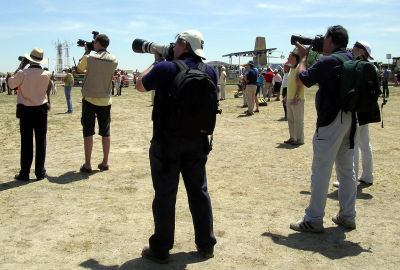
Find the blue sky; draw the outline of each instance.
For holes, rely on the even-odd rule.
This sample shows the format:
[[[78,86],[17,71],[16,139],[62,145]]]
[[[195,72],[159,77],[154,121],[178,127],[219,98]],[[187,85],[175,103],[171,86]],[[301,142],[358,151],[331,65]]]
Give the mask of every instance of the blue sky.
[[[54,70],[56,59],[56,51],[54,43],[58,41],[71,43],[70,56],[77,60],[83,55],[83,48],[75,46],[77,39],[91,40],[93,29],[110,37],[109,51],[119,59],[119,68],[144,70],[153,60],[153,56],[148,54],[137,54],[132,52],[131,45],[134,38],[141,38],[163,44],[173,42],[176,34],[185,30],[196,29],[203,33],[205,41],[205,53],[208,61],[223,61],[228,62],[228,58],[221,56],[232,52],[253,50],[256,36],[266,36],[267,48],[277,48],[276,56],[284,55],[286,57],[293,47],[290,43],[290,35],[297,34],[312,37],[318,34],[324,34],[328,26],[341,24],[348,30],[350,39],[349,46],[358,40],[366,40],[372,45],[372,57],[387,64],[386,53],[400,58],[400,21],[399,16],[400,0],[355,0],[351,1],[311,0],[283,1],[251,0],[200,0],[194,1],[160,0],[121,0],[111,1],[99,0],[95,1],[87,0],[82,1],[20,0],[20,1],[2,1],[0,21],[0,45],[1,51],[0,72],[14,71],[18,65],[17,56],[30,52],[35,47],[43,48],[46,57],[50,60],[49,69]],[[272,62],[281,63],[281,59],[273,59]],[[241,58],[241,62],[251,60],[248,58]],[[238,59],[233,57],[233,63],[238,63]]]

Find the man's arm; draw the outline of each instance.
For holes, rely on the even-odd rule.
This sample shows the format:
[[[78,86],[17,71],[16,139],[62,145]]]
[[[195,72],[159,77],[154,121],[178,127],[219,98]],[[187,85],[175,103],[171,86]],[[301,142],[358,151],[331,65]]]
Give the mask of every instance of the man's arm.
[[[161,57],[157,52],[155,47],[152,47],[152,53],[153,53],[155,58],[155,62],[150,65],[145,71],[138,76],[136,83],[136,89],[140,92],[146,92],[150,89],[146,89],[143,84],[142,80],[143,76],[144,76],[150,72],[156,63],[162,61]]]
[[[142,77],[149,73],[152,69],[154,67],[154,63],[152,64],[143,72],[138,76],[136,83],[136,89],[140,92],[145,92],[149,91],[144,87],[142,80]]]

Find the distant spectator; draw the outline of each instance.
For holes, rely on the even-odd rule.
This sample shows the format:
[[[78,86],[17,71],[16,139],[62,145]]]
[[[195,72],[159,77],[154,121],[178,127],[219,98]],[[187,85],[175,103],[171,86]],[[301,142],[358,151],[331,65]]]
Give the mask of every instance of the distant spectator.
[[[67,112],[65,113],[71,113],[73,112],[71,96],[71,91],[72,87],[74,84],[74,79],[70,69],[66,69],[66,75],[64,78],[64,89],[67,105]]]
[[[276,101],[279,101],[280,99],[280,90],[282,82],[282,78],[280,74],[276,68],[274,71],[274,75],[273,82],[272,80],[274,92],[276,96]]]
[[[284,75],[282,81],[282,102],[284,110],[284,117],[280,120],[287,120],[287,114],[286,97],[287,93],[288,77],[290,68],[288,63],[287,61],[284,65]]]
[[[225,100],[225,87],[227,75],[225,69],[224,65],[223,67],[222,65],[220,77],[219,79],[220,89],[220,100]]]
[[[269,102],[272,95],[272,82],[274,75],[272,72],[271,67],[270,69],[268,66],[267,71],[264,75],[264,87],[263,96],[265,99],[268,95],[268,100]]]
[[[389,98],[389,91],[388,84],[390,72],[385,65],[384,67],[383,67],[382,78],[383,95],[383,97]]]

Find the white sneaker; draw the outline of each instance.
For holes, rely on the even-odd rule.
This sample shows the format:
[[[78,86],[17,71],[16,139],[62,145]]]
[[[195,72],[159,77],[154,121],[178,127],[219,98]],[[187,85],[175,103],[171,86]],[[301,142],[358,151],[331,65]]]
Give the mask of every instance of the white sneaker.
[[[356,225],[355,221],[354,221],[347,219],[344,218],[338,215],[334,217],[332,217],[332,221],[336,224],[350,230],[356,229]]]

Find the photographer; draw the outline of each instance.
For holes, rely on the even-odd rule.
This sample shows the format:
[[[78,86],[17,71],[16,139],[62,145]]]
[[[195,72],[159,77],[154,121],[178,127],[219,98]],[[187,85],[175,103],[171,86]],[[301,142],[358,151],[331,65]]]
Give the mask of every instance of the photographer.
[[[380,109],[378,104],[376,103],[372,111],[370,112],[357,112],[357,130],[354,148],[354,168],[356,180],[363,186],[371,186],[373,183],[373,162],[372,147],[370,141],[369,123],[380,122]],[[352,49],[352,53],[355,58],[363,61],[374,60],[371,56],[371,48],[370,44],[365,41],[357,41],[354,45]],[[362,174],[360,178],[358,178],[359,166],[359,150],[361,151],[362,167]],[[332,184],[336,187],[339,187],[340,183],[336,181]]]
[[[111,141],[110,138],[111,106],[111,95],[113,74],[118,64],[117,59],[106,50],[109,44],[109,39],[104,33],[96,36],[93,42],[93,48],[96,54],[91,54],[85,42],[85,52],[78,65],[78,72],[82,73],[86,73],[82,89],[82,114],[81,121],[83,129],[85,156],[85,163],[81,166],[80,171],[84,173],[92,173],[91,160],[91,156],[93,145],[93,136],[95,133],[95,121],[97,116],[99,127],[99,133],[102,137],[103,161],[97,166],[101,170],[109,170],[108,159]]]
[[[153,123],[153,135],[149,152],[152,178],[155,195],[152,206],[155,226],[154,234],[149,239],[150,248],[143,248],[142,256],[159,263],[167,263],[169,259],[169,250],[173,248],[175,223],[175,206],[180,172],[184,181],[194,225],[196,247],[200,255],[207,259],[213,257],[213,252],[216,241],[213,231],[213,221],[211,203],[207,187],[206,166],[209,144],[206,136],[187,137],[174,135],[164,128],[170,116],[165,109],[168,105],[168,95],[174,79],[179,70],[175,63],[169,61],[157,62],[161,60],[155,48],[152,48],[156,61],[138,77],[136,88],[143,93],[155,89],[155,98],[152,117]],[[189,68],[196,68],[205,56],[203,49],[204,40],[202,34],[196,30],[189,30],[178,34],[173,48],[174,60],[182,59]],[[217,82],[217,75],[215,69],[207,65],[205,72],[210,76],[216,88]]]
[[[45,166],[47,123],[47,118],[49,106],[48,101],[47,91],[50,81],[50,72],[43,70],[40,65],[48,62],[43,57],[43,50],[39,48],[34,48],[30,54],[25,54],[16,73],[9,78],[8,84],[11,89],[18,88],[17,101],[17,116],[20,120],[21,148],[21,156],[20,160],[21,170],[15,177],[16,180],[25,181],[29,181],[29,175],[33,157],[33,130],[35,134],[35,145],[36,149],[35,160],[35,173],[37,181],[47,177]],[[23,68],[29,64],[27,69]]]
[[[305,210],[305,215],[303,219],[290,225],[291,229],[303,232],[324,232],[323,222],[324,212],[332,169],[335,162],[340,183],[339,192],[339,199],[340,209],[338,214],[332,218],[333,222],[348,229],[356,229],[355,216],[355,205],[357,190],[353,166],[354,149],[349,146],[355,130],[355,113],[342,111],[338,102],[339,84],[342,63],[336,58],[330,55],[334,53],[340,55],[349,60],[353,59],[352,54],[346,50],[348,39],[347,30],[339,25],[329,27],[323,39],[323,56],[312,66],[306,69],[306,60],[308,52],[300,43],[296,42],[300,59],[296,81],[300,87],[304,84],[307,88],[318,83],[319,88],[315,98],[317,114],[317,123],[313,141],[313,154],[311,184],[311,196],[309,205]]]

